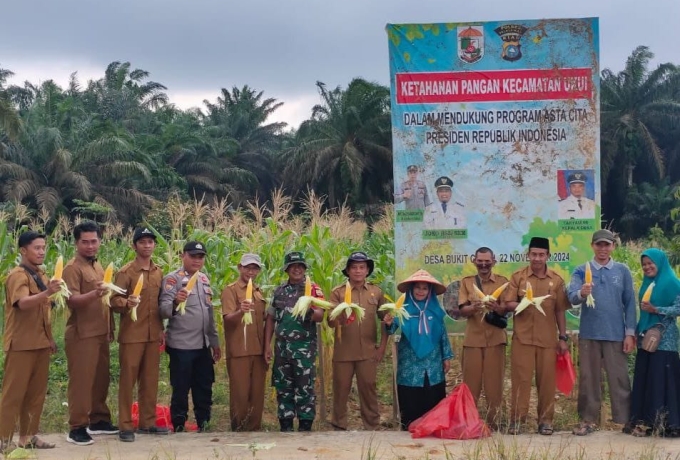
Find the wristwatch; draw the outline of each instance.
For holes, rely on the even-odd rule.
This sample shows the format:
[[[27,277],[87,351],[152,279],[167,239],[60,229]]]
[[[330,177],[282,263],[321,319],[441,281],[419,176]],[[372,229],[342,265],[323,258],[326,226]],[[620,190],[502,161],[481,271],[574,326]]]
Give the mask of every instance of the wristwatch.
[[[559,335],[558,337],[560,341],[565,341],[566,343],[569,339],[569,336],[565,335]]]

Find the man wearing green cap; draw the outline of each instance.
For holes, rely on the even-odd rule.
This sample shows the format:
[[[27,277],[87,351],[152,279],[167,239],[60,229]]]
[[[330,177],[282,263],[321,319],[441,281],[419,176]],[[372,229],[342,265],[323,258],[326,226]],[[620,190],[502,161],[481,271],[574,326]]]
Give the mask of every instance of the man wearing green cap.
[[[271,361],[272,355],[271,342],[272,336],[276,331],[276,340],[274,354],[274,365],[272,371],[272,383],[276,390],[277,398],[277,414],[282,432],[293,431],[293,424],[296,414],[299,421],[298,431],[311,431],[313,421],[315,417],[315,365],[317,349],[317,333],[316,324],[323,319],[323,310],[311,307],[303,319],[292,316],[292,310],[297,301],[305,292],[307,264],[301,252],[292,252],[285,255],[283,270],[288,274],[288,281],[277,287],[274,292],[271,305],[267,309],[266,313],[264,357],[268,366]],[[311,296],[323,299],[323,293],[316,284],[311,284]]]

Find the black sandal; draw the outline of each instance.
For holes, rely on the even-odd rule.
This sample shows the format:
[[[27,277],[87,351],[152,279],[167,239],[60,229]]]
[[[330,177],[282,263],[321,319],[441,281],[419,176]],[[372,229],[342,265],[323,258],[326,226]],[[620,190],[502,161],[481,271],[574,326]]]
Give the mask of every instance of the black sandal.
[[[548,424],[539,424],[538,429],[538,433],[542,435],[547,436],[552,435],[554,432],[552,425]]]

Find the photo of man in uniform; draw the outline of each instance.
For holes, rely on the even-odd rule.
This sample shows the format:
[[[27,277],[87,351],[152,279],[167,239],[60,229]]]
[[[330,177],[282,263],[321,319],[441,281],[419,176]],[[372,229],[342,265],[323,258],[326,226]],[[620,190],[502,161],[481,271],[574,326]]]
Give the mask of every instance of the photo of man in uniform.
[[[462,229],[466,228],[466,220],[464,214],[464,205],[456,201],[452,201],[452,190],[453,182],[448,176],[441,176],[434,183],[438,200],[427,208],[424,215],[424,229]]]
[[[558,219],[591,219],[595,217],[595,202],[586,196],[586,187],[587,177],[584,172],[573,172],[567,176],[567,181],[569,189],[569,195],[564,199],[559,201],[558,206]]]
[[[411,210],[424,209],[432,203],[432,202],[428,194],[427,188],[424,182],[418,179],[419,166],[411,165],[407,167],[408,179],[400,184],[395,194],[395,204],[405,202],[405,210]]]

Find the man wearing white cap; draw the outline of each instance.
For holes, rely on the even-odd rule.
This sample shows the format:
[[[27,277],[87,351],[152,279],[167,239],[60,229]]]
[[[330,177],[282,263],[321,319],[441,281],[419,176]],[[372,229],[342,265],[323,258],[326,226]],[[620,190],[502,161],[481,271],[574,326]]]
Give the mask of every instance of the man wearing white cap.
[[[257,254],[247,253],[242,256],[238,265],[239,278],[224,288],[221,299],[226,349],[227,367],[230,385],[230,414],[232,431],[260,431],[264,402],[265,380],[267,367],[263,353],[264,349],[264,319],[266,303],[259,286],[254,283],[263,266],[261,259]],[[246,293],[248,284],[252,279],[252,299],[246,299]],[[246,313],[252,314],[252,324],[244,324],[243,319]]]
[[[567,176],[567,181],[569,185],[569,196],[558,203],[558,219],[592,219],[595,215],[595,202],[591,199],[587,198],[585,194],[586,175],[582,172],[576,172]]]
[[[467,227],[466,219],[464,213],[464,206],[460,203],[452,200],[452,190],[453,182],[448,176],[441,176],[434,183],[438,200],[430,205],[425,211],[424,216],[424,229],[463,229]]]

